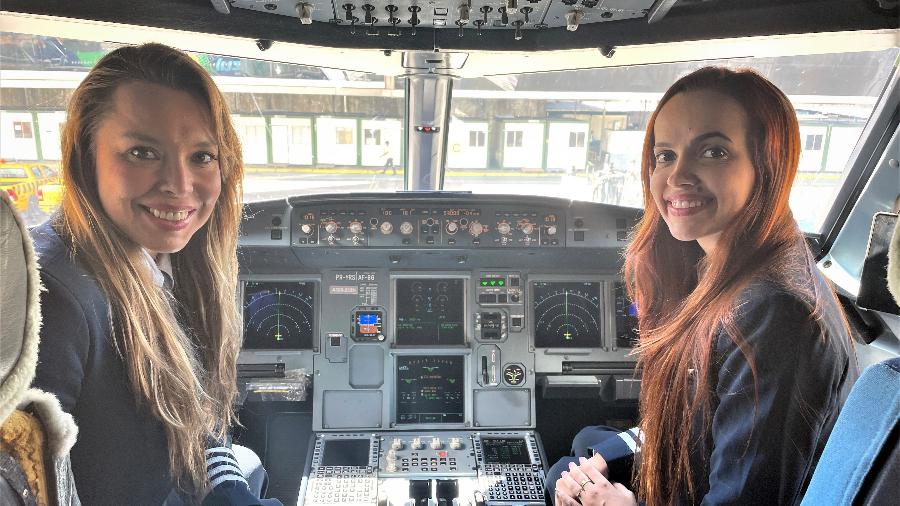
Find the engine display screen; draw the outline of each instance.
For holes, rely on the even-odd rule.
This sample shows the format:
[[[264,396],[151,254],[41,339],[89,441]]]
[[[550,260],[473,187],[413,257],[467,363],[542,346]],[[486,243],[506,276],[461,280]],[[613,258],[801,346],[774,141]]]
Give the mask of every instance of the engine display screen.
[[[370,439],[330,439],[325,441],[322,460],[322,466],[346,466],[365,467],[369,465]]]
[[[416,356],[397,356],[396,420],[398,424],[423,424],[464,423],[464,365],[462,356]]]
[[[313,349],[315,313],[315,299],[316,283],[311,281],[276,282],[266,281],[248,281],[244,283],[243,308],[244,332],[243,349]]]
[[[525,440],[521,438],[481,438],[481,442],[484,459],[486,464],[531,464],[528,448]]]
[[[410,278],[396,279],[396,344],[411,346],[440,346],[465,344],[465,328],[464,313],[465,309],[464,280],[459,278],[440,278],[432,279]]]
[[[596,348],[602,346],[601,291],[601,283],[597,281],[579,282],[537,281],[532,283],[533,305],[535,328],[535,346],[543,348]]]

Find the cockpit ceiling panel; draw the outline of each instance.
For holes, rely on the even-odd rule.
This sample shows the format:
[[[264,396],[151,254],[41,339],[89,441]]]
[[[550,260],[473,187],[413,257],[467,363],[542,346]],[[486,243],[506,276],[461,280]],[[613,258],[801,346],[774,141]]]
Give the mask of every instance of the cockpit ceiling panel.
[[[867,30],[896,29],[900,23],[896,14],[870,8],[871,0],[756,0],[752,2],[731,0],[573,0],[503,0],[428,0],[336,0],[325,3],[321,0],[134,0],[93,0],[85,3],[66,0],[3,0],[2,11],[53,16],[69,19],[117,23],[143,29],[152,28],[264,41],[258,47],[251,44],[257,58],[274,59],[273,50],[286,43],[337,48],[392,50],[448,50],[506,52],[542,52],[550,50],[617,48],[628,46],[746,37]],[[423,9],[416,13],[419,21],[414,31],[410,22],[415,1]],[[460,28],[461,6],[466,7],[469,21]],[[358,17],[358,22],[348,22],[346,5],[352,6],[350,21]],[[370,23],[366,23],[366,5],[370,6]],[[579,28],[571,32],[569,28],[576,20]],[[285,15],[272,14],[269,5]],[[253,5],[254,9],[240,8],[238,4]],[[300,53],[288,61],[303,59]],[[442,18],[445,26],[434,26]],[[504,25],[503,7],[508,23]]]
[[[364,30],[386,26],[388,36],[400,36],[402,32],[427,27],[457,29],[461,34],[485,30],[507,29],[534,30],[563,27],[573,32],[582,24],[608,22],[648,17],[655,0],[461,0],[432,1],[425,3],[418,0],[347,0],[340,2],[321,0],[234,0],[229,4],[235,8],[255,10],[263,13],[292,17],[305,24],[318,22],[349,26]]]

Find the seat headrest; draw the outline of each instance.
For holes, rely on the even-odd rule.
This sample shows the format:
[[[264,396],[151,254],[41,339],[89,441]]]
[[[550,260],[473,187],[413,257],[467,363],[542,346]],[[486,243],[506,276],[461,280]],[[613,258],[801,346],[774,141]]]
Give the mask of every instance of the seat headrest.
[[[0,190],[0,424],[14,410],[33,379],[37,362],[40,320],[39,293],[41,288],[35,255],[30,235],[22,220],[15,211],[7,192]]]
[[[890,244],[888,254],[888,274],[887,279],[889,289],[896,302],[900,305],[900,220],[897,220]]]

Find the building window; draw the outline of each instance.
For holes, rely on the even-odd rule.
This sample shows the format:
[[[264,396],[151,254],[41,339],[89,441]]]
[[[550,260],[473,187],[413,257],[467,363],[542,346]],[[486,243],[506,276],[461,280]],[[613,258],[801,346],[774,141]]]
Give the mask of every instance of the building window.
[[[19,121],[13,122],[14,136],[16,138],[29,139],[33,138],[32,131],[32,126],[31,122],[24,122]]]
[[[585,145],[585,132],[570,132],[569,139],[569,148],[583,148]]]
[[[335,130],[336,137],[335,143],[339,145],[348,145],[353,144],[353,129],[346,127],[337,127]]]
[[[805,147],[804,149],[808,151],[818,151],[822,149],[823,135],[821,134],[811,134],[806,136]]]
[[[506,131],[506,147],[522,147],[523,143],[523,131],[517,131]]]
[[[485,132],[481,131],[469,131],[469,147],[485,147],[486,137]]]
[[[381,145],[381,129],[370,129],[366,128],[368,129],[364,129],[364,145]]]

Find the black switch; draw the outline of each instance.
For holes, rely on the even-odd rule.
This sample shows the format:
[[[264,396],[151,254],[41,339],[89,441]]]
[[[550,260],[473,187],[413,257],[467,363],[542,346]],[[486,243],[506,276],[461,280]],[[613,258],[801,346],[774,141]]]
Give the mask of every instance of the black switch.
[[[331,335],[329,336],[330,340],[330,345],[333,347],[340,347],[341,345],[341,335]]]
[[[574,241],[584,241],[585,238],[584,231],[574,231]]]
[[[281,240],[282,238],[282,230],[280,229],[272,229],[271,232],[271,240]]]
[[[479,294],[479,303],[495,303],[497,302],[497,298],[496,294],[482,293],[484,294]]]

